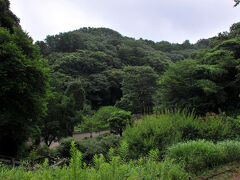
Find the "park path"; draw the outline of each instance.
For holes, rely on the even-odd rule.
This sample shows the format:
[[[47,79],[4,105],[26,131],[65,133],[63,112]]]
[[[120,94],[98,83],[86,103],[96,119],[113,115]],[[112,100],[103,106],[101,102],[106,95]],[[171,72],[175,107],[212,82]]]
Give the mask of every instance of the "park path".
[[[73,138],[75,138],[77,140],[81,140],[86,138],[90,138],[91,134],[91,133],[82,133],[78,134],[73,134]],[[96,132],[92,132],[92,133],[92,137],[96,137],[109,131],[110,130],[103,130],[105,131]],[[52,142],[52,144],[50,146],[51,150],[52,149],[59,145],[59,142]]]

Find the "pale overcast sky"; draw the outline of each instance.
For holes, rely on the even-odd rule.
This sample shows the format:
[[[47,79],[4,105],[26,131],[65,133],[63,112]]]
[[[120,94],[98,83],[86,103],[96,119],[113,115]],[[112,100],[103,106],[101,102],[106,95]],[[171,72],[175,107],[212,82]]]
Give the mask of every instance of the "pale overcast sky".
[[[160,41],[164,40],[172,42],[182,42],[188,38],[193,43],[202,38],[206,38],[214,36],[220,32],[227,31],[232,24],[240,21],[240,7],[233,8],[234,3],[233,0],[10,0],[11,6],[11,10],[20,18],[22,28],[35,40],[43,40],[46,36],[74,30],[83,27],[106,27],[117,31],[125,36],[133,37],[137,39],[141,38],[156,41]]]

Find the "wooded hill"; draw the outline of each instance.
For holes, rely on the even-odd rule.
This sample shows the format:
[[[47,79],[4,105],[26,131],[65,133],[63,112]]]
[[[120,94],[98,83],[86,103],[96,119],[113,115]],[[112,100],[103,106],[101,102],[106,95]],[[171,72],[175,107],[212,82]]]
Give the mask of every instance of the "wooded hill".
[[[205,48],[209,46],[210,40],[206,39],[198,41],[196,44],[192,44],[187,40],[180,44],[174,44],[164,41],[155,43],[154,41],[140,39],[136,40],[133,38],[125,37],[113,30],[105,28],[81,28],[81,29],[65,33],[61,33],[54,36],[47,36],[45,41],[36,42],[40,47],[41,54],[47,59],[53,70],[53,80],[52,84],[56,89],[58,91],[65,92],[69,86],[71,84],[77,81],[80,83],[84,91],[84,95],[86,99],[85,103],[89,105],[94,109],[97,109],[102,106],[113,105],[122,98],[122,94],[121,85],[124,72],[124,67],[131,66],[148,66],[152,68],[157,75],[160,75],[168,69],[169,64],[188,58],[199,49]]]

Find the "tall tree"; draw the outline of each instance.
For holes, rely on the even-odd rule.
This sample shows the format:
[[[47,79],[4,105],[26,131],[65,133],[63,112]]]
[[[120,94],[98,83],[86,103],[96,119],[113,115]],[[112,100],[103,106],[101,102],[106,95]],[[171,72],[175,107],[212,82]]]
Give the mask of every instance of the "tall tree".
[[[1,146],[0,150],[0,154],[12,155],[16,155],[24,141],[29,137],[38,121],[45,115],[46,109],[46,101],[49,90],[48,75],[49,70],[47,61],[41,59],[38,47],[33,45],[32,39],[27,34],[22,31],[17,23],[18,21],[9,9],[9,1],[0,0],[1,7],[0,16],[0,21],[1,25],[0,30],[0,103],[0,142]]]
[[[122,86],[123,97],[121,98],[120,102],[117,103],[117,106],[125,110],[131,111],[133,113],[143,113],[147,112],[147,113],[152,111],[153,103],[153,96],[155,93],[157,85],[156,81],[158,76],[152,68],[148,66],[129,66],[124,68],[124,72]]]

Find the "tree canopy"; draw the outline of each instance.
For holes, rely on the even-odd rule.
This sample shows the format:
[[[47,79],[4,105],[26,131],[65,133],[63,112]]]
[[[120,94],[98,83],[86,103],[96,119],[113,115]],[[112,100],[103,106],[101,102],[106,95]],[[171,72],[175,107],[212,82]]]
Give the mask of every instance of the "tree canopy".
[[[195,110],[199,113],[204,113],[212,111],[216,113],[220,109],[227,111],[235,111],[239,106],[239,74],[240,56],[239,52],[240,46],[240,40],[238,32],[238,23],[230,27],[230,32],[225,39],[218,42],[217,45],[212,48],[205,51],[200,51],[192,57],[195,59],[186,59],[170,66],[170,67],[164,74],[159,82],[160,88],[159,93],[160,101],[163,107],[172,108],[177,106],[181,108],[187,107]]]
[[[0,99],[1,103],[0,110],[0,142],[1,146],[0,153],[3,154],[16,155],[24,141],[28,138],[38,122],[46,113],[46,102],[49,90],[49,69],[47,61],[42,59],[38,47],[34,45],[31,38],[27,34],[23,32],[18,24],[18,20],[9,9],[9,1],[5,1],[1,0],[0,3],[1,7],[0,20],[0,81],[1,84],[0,89]]]

